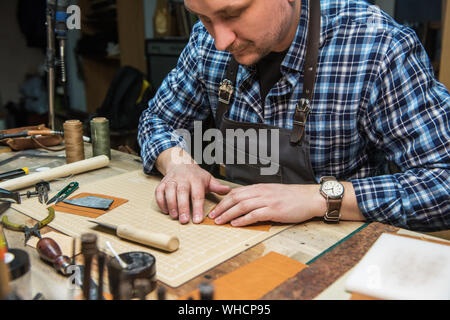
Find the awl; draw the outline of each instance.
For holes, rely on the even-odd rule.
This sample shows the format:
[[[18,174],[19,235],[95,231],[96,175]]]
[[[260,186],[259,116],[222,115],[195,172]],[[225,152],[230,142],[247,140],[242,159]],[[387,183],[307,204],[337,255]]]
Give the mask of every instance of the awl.
[[[64,132],[62,131],[46,130],[26,130],[21,132],[5,134],[0,134],[0,140],[6,139],[9,138],[16,138],[32,136],[44,136],[57,135],[64,136]],[[83,141],[87,142],[91,142],[89,137],[83,136]]]
[[[92,220],[87,220],[101,226],[115,231],[117,236],[129,240],[142,244],[157,248],[165,251],[172,252],[177,250],[179,246],[179,241],[178,237],[165,234],[161,233],[157,233],[124,224],[118,225],[109,224]]]

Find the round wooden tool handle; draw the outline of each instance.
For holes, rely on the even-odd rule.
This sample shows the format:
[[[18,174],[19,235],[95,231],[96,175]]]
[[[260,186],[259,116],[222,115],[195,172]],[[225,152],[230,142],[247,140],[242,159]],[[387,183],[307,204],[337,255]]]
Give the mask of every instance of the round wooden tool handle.
[[[92,170],[97,169],[104,167],[108,165],[110,161],[108,157],[104,155],[95,157],[60,166],[60,167],[53,168],[47,171],[33,173],[31,174],[13,179],[0,183],[0,188],[2,188],[11,191],[20,189],[28,187],[33,185],[37,183],[42,180],[47,181],[51,181],[60,178],[85,172]]]
[[[178,249],[179,245],[179,241],[178,237],[160,233],[156,233],[141,229],[139,229],[129,225],[119,225],[116,232],[119,237],[157,248],[167,251],[172,252]]]

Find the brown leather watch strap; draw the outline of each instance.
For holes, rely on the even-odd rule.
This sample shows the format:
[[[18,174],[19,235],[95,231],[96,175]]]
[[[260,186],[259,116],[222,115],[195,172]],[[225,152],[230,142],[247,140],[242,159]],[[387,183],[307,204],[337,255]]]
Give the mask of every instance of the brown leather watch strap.
[[[327,201],[327,211],[324,217],[324,221],[333,223],[339,222],[340,218],[340,211],[342,200],[343,199],[334,199],[328,198]]]
[[[327,223],[339,223],[341,215],[340,212],[342,201],[342,197],[338,198],[331,198],[326,195],[321,189],[321,193],[324,198],[326,199],[327,203],[327,210],[325,214],[324,215],[324,221]],[[320,182],[322,184],[328,181],[334,181],[338,182],[336,178],[332,176],[325,176],[321,177]]]

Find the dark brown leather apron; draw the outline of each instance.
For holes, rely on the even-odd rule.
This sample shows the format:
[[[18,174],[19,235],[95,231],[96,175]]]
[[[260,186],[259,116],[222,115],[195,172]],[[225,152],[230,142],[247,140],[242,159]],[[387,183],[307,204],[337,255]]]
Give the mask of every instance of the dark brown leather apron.
[[[320,0],[309,0],[310,6],[308,24],[307,46],[304,67],[304,81],[302,97],[296,106],[292,130],[269,125],[246,122],[236,122],[227,118],[227,113],[229,109],[239,64],[233,58],[227,68],[226,77],[222,82],[219,91],[219,104],[216,116],[216,125],[221,130],[224,140],[224,147],[225,155],[224,159],[234,159],[234,163],[226,163],[226,178],[233,182],[244,185],[258,183],[310,184],[317,183],[310,161],[310,147],[308,134],[304,130],[310,110],[310,103],[313,97],[318,55],[320,35]],[[227,129],[250,131],[258,133],[265,131],[268,137],[257,135],[249,135],[240,143],[234,139],[226,139]],[[271,132],[278,130],[279,139],[278,146],[274,145]],[[263,168],[269,169],[276,174],[261,174]],[[278,164],[272,161],[274,152],[278,152]],[[255,144],[260,148],[269,152],[255,152]],[[245,158],[245,163],[236,163],[238,157]],[[266,154],[271,156],[261,158],[261,154]],[[230,157],[231,152],[234,156]],[[241,148],[245,145],[245,149]]]

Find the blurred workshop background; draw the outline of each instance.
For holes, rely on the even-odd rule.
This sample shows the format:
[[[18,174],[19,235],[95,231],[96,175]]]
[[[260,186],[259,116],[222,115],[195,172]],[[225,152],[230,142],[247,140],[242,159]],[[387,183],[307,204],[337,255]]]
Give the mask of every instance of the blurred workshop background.
[[[94,115],[105,116],[111,120],[111,147],[131,153],[139,153],[139,148],[136,141],[138,116],[169,70],[175,66],[178,57],[187,41],[191,28],[198,18],[185,10],[182,0],[65,0],[67,6],[76,5],[80,12],[74,11],[71,17],[74,28],[68,30],[65,48],[66,82],[61,82],[59,68],[56,66],[55,125],[58,130],[67,119],[79,119],[86,122]],[[0,32],[0,130],[48,123],[48,69],[46,17],[47,0],[9,0],[0,2],[0,18],[2,25]],[[450,68],[446,59],[450,36],[444,27],[446,12],[450,11],[446,6],[446,0],[377,0],[369,2],[380,7],[399,22],[414,29],[425,47],[441,82],[450,86]],[[76,28],[78,12],[81,24]],[[128,115],[117,118],[117,114]]]

